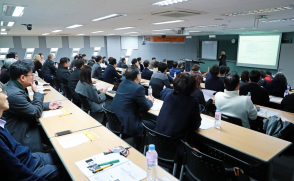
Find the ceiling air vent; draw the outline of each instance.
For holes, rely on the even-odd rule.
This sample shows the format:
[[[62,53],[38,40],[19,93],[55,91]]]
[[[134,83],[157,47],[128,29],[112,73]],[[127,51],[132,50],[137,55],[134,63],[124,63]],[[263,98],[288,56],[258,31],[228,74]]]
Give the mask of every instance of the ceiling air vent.
[[[154,12],[150,14],[152,15],[163,16],[175,18],[179,18],[184,17],[198,15],[204,14],[207,12],[197,11],[190,10],[176,9],[172,9],[174,10],[169,10],[158,12]]]

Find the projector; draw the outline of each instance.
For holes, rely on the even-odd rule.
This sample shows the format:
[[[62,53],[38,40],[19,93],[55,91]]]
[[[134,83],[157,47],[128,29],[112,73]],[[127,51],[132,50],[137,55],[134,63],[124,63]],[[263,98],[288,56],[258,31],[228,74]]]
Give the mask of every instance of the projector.
[[[209,35],[209,38],[216,38],[216,35]]]

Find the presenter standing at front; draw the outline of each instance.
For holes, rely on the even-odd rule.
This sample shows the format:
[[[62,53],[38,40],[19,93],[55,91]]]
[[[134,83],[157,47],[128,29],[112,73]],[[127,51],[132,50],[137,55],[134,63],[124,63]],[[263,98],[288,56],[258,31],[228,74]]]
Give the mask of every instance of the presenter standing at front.
[[[225,54],[225,50],[222,50],[221,53],[221,55],[218,60],[219,62],[219,66],[224,65],[222,66],[227,66],[226,59],[227,56]]]

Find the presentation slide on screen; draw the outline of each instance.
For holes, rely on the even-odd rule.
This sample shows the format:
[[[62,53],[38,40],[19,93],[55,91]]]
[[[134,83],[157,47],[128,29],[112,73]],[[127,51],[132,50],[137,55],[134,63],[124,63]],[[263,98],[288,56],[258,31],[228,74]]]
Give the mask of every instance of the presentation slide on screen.
[[[276,34],[278,35],[249,35],[251,36],[240,35],[239,38],[238,54],[237,61],[237,66],[244,66],[262,68],[276,69],[278,65],[279,54],[281,39],[281,34]]]

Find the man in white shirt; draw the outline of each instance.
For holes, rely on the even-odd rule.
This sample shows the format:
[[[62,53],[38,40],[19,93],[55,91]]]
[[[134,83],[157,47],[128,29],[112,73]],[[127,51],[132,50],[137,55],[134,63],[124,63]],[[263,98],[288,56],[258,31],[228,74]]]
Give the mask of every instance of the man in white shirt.
[[[249,122],[248,118],[254,121],[257,117],[257,111],[250,98],[246,96],[239,96],[239,77],[237,73],[233,72],[228,74],[224,77],[225,91],[226,92],[218,92],[215,96],[215,105],[221,109],[221,113],[228,116],[241,119],[243,127],[250,128]]]

